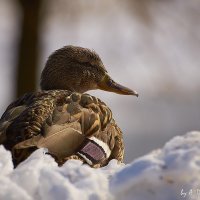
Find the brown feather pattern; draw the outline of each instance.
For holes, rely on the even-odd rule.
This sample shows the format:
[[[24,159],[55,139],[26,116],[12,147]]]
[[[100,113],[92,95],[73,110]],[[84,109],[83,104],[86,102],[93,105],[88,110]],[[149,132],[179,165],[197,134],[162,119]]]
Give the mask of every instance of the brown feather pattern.
[[[133,95],[138,96],[137,92],[132,90],[117,83],[110,77],[99,55],[94,51],[89,49],[76,46],[68,45],[52,53],[49,57],[42,72],[40,85],[42,91],[30,93],[26,94],[14,102],[10,104],[0,119],[0,144],[3,144],[6,148],[12,152],[13,161],[15,166],[24,160],[34,151],[38,148],[47,148],[49,152],[61,166],[67,159],[79,159],[87,163],[93,167],[100,167],[106,165],[110,159],[116,159],[120,162],[123,162],[124,152],[124,146],[122,132],[113,119],[111,110],[104,102],[95,97],[84,93],[90,90],[99,89],[125,95]]]
[[[98,167],[106,165],[110,159],[116,159],[122,162],[124,154],[124,149],[122,133],[112,117],[112,113],[106,104],[97,98],[88,94],[82,94],[65,90],[50,90],[48,91],[43,91],[27,94],[22,97],[10,105],[7,108],[1,119],[0,124],[8,124],[4,126],[1,126],[0,141],[7,149],[11,150],[15,166],[25,159],[35,150],[40,147],[46,147],[48,140],[51,144],[50,136],[56,135],[57,139],[61,137],[65,138],[65,134],[73,129],[75,132],[80,133],[82,138],[89,138],[93,136],[99,139],[108,145],[111,151],[110,157],[97,165],[92,167]],[[63,151],[64,153],[60,156],[50,152],[51,155],[55,158],[59,165],[61,165],[70,158],[84,160],[76,155],[76,151],[79,147],[81,142],[81,138],[79,142],[75,143],[73,147],[74,151],[67,150]],[[56,134],[60,129],[63,135]]]

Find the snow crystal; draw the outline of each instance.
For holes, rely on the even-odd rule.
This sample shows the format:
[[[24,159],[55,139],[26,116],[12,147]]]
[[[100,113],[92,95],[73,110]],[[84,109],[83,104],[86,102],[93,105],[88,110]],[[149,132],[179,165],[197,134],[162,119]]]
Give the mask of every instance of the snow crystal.
[[[200,154],[200,132],[195,131],[182,136],[177,136],[170,141],[161,149],[155,150],[144,156],[137,159],[128,165],[120,164],[115,160],[111,160],[108,165],[100,169],[93,169],[77,160],[68,160],[62,167],[58,167],[52,156],[45,154],[46,149],[39,149],[35,152],[15,169],[13,169],[10,152],[5,150],[3,146],[0,146],[0,199],[5,200],[68,200],[75,200],[79,199],[84,200],[110,200],[114,199],[119,200],[147,200],[145,199],[156,200],[200,199]]]

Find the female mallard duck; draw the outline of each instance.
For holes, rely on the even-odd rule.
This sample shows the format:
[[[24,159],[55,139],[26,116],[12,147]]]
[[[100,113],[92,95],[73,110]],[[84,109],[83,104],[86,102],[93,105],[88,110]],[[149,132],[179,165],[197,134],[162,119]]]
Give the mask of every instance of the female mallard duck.
[[[38,148],[44,147],[48,149],[48,153],[52,155],[60,166],[68,159],[79,159],[93,167],[100,167],[106,165],[110,159],[116,159],[121,162],[123,161],[124,151],[124,147],[122,133],[112,117],[112,113],[108,106],[99,99],[83,92],[94,89],[99,89],[126,95],[134,95],[139,96],[136,92],[114,82],[108,74],[100,58],[95,52],[85,48],[70,46],[65,46],[52,54],[48,59],[41,76],[41,91],[26,94],[8,106],[0,121],[0,144],[4,144],[5,148],[12,152],[13,162],[15,166],[24,160],[34,151]]]

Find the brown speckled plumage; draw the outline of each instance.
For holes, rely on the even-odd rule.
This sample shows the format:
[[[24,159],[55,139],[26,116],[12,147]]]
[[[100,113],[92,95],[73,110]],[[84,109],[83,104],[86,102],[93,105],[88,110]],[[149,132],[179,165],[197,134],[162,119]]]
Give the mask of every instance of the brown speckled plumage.
[[[97,82],[101,81],[102,76],[107,72],[99,56],[93,51],[80,47],[67,46],[63,48],[59,49],[49,56],[45,67],[42,73],[41,80],[41,86],[42,90],[46,90],[63,89],[82,93],[87,91],[91,89],[97,89]],[[66,80],[69,84],[66,84]]]
[[[101,89],[123,94],[137,95],[137,93],[129,89],[117,84],[109,77],[105,68],[99,56],[93,51],[79,47],[67,46],[56,51],[50,56],[42,73],[41,82],[42,91],[30,93],[26,94],[8,106],[1,118],[0,123],[0,144],[3,144],[6,148],[12,152],[14,165],[16,166],[38,148],[43,147],[48,148],[49,152],[61,166],[67,159],[79,159],[85,161],[82,157],[78,156],[77,152],[79,148],[84,142],[88,138],[94,137],[103,142],[110,148],[111,153],[109,157],[92,165],[92,167],[100,167],[106,165],[110,159],[116,159],[120,162],[123,162],[124,152],[124,147],[122,133],[112,116],[112,112],[104,102],[97,98],[88,94],[82,93],[91,89]]]

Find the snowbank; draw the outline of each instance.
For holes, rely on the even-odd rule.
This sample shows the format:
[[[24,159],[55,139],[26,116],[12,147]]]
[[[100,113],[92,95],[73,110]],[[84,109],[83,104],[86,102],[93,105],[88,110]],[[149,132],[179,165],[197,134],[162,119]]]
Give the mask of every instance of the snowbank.
[[[22,163],[14,170],[12,165],[10,153],[0,146],[0,199],[3,200],[63,200],[67,199],[71,200],[75,200],[79,199],[84,200],[109,200],[113,199],[122,200],[163,200],[194,199],[200,199],[200,132],[191,132],[183,136],[177,136],[170,141],[161,149],[156,150],[144,156],[137,159],[126,166],[117,164],[117,160],[112,160],[106,167],[99,169],[93,169],[83,164],[79,161],[71,160],[65,163],[62,167],[58,167],[51,156],[45,154],[45,149],[40,149],[33,153],[27,160]]]

